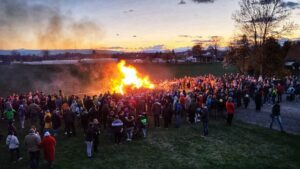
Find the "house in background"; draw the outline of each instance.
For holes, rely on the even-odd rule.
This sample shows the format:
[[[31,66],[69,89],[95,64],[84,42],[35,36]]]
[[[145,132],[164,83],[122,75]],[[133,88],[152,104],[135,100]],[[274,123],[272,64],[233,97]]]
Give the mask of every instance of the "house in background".
[[[287,55],[285,59],[285,67],[293,72],[293,74],[300,74],[300,43],[297,44],[292,46],[287,54]]]

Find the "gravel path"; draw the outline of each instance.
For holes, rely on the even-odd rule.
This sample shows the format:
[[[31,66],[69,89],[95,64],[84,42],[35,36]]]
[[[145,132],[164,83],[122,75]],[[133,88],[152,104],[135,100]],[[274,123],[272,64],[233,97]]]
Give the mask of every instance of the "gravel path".
[[[236,115],[235,113],[235,118],[244,122],[257,125],[260,126],[269,128],[269,127],[271,120],[270,114],[271,114],[272,105],[270,104],[264,104],[260,112],[255,111],[255,104],[253,100],[251,100],[250,104],[248,108],[249,109],[240,108],[238,109]],[[289,102],[284,100],[281,104],[280,102],[281,108],[281,114],[283,129],[288,133],[300,135],[300,101]],[[273,129],[280,130],[279,125],[276,120],[273,124]]]

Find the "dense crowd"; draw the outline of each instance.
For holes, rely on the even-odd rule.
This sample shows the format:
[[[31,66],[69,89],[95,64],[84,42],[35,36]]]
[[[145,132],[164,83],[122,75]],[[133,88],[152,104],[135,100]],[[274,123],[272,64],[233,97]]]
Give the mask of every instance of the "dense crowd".
[[[48,95],[42,92],[30,92],[26,94],[13,94],[4,99],[0,97],[0,114],[3,122],[8,124],[7,130],[8,134],[6,141],[11,153],[11,161],[21,160],[19,153],[19,146],[18,133],[26,128],[26,126],[30,126],[29,134],[26,136],[24,141],[29,153],[31,169],[35,169],[38,167],[40,150],[43,149],[45,154],[45,160],[49,162],[49,166],[51,169],[55,154],[56,136],[64,134],[69,137],[76,136],[78,128],[76,124],[80,125],[85,135],[86,149],[87,156],[91,158],[94,152],[98,151],[99,138],[100,132],[105,131],[110,139],[117,144],[139,138],[147,138],[148,131],[151,121],[151,126],[168,128],[173,126],[179,128],[182,122],[187,121],[192,124],[200,122],[203,127],[203,137],[208,136],[208,122],[210,118],[226,118],[226,125],[231,126],[234,115],[235,109],[242,107],[247,109],[250,101],[253,100],[256,106],[256,111],[260,111],[263,104],[273,104],[271,128],[274,120],[278,119],[282,132],[283,130],[280,118],[280,108],[279,104],[282,100],[283,94],[287,93],[287,100],[292,101],[297,100],[300,87],[300,82],[298,78],[292,76],[281,79],[276,79],[272,77],[256,77],[237,74],[226,74],[220,77],[209,75],[194,77],[187,77],[157,84],[157,89],[153,90],[133,90],[124,95],[109,92],[93,96],[86,96],[80,97],[75,95],[67,96],[61,91]]]

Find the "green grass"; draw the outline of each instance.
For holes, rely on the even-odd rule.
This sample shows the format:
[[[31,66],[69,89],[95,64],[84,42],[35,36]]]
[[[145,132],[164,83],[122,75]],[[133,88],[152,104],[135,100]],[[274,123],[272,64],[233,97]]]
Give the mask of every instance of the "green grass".
[[[62,136],[58,138],[57,150],[55,164],[56,169],[115,169],[119,168],[146,169],[150,168],[161,169],[165,169],[169,168],[174,169],[188,168],[192,169],[199,168],[225,168],[272,169],[282,168],[293,169],[300,168],[300,136],[285,134],[275,131],[246,124],[236,121],[232,127],[228,127],[224,125],[224,121],[210,121],[209,126],[209,137],[205,138],[200,137],[201,127],[199,124],[195,125],[185,124],[179,129],[172,128],[166,129],[155,129],[151,128],[147,140],[139,139],[132,142],[119,145],[112,144],[102,132],[100,139],[99,151],[93,159],[88,159],[85,154],[85,149],[84,138],[80,132],[77,137],[69,138]],[[22,169],[28,168],[28,158],[23,146],[21,149],[25,159],[19,163],[15,164],[8,164],[9,157],[5,146],[1,143],[0,154],[1,169]],[[45,168],[45,164],[41,163],[41,168]],[[23,142],[24,135],[19,138]]]

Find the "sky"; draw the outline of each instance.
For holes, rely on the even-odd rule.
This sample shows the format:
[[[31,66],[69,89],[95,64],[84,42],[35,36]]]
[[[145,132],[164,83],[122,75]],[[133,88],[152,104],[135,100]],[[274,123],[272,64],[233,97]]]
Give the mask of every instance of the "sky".
[[[0,0],[0,49],[102,49],[134,51],[139,50],[186,48],[191,46],[200,41],[206,41],[213,36],[219,36],[225,44],[234,36],[238,30],[232,18],[232,14],[239,9],[238,4],[239,0],[198,0],[206,2],[196,3],[191,0]],[[286,2],[293,2],[298,5],[293,9],[290,20],[300,25],[300,0],[286,0]],[[300,38],[300,32],[299,28],[288,38]]]

